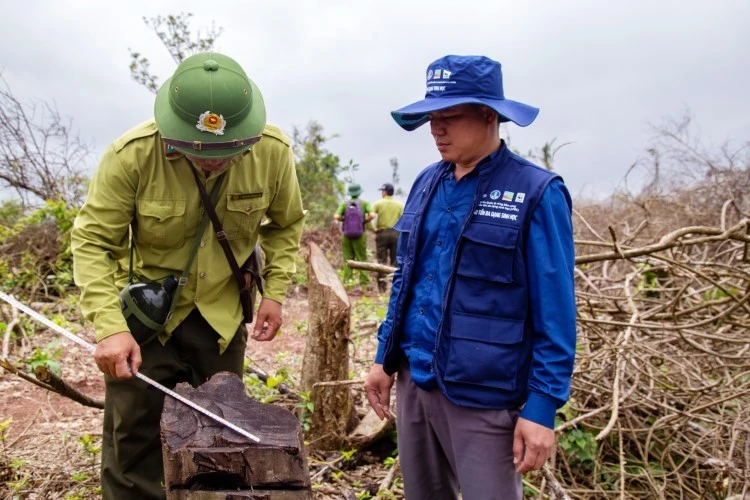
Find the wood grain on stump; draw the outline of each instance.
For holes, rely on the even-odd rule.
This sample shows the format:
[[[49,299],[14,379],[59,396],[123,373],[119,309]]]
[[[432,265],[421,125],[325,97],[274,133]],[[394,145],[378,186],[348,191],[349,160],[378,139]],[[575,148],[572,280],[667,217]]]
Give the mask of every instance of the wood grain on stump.
[[[221,498],[285,500],[311,498],[309,472],[300,425],[295,416],[284,408],[258,402],[247,396],[241,379],[236,374],[221,372],[196,389],[185,383],[176,385],[175,392],[255,435],[260,439],[260,443],[254,442],[172,398],[166,398],[161,419],[161,435],[167,495],[169,499],[211,500]]]

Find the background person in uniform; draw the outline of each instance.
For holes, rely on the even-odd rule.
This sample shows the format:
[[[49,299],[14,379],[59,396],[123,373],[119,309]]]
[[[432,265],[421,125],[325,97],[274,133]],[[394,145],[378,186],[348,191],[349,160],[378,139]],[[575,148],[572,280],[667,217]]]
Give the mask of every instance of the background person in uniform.
[[[373,219],[371,203],[359,198],[363,191],[359,184],[351,184],[348,188],[349,199],[339,205],[334,215],[334,220],[342,223],[342,256],[344,263],[344,270],[343,281],[347,283],[353,280],[353,271],[347,262],[348,260],[367,261],[367,240],[365,230],[365,224]],[[369,273],[364,270],[358,270],[359,278],[359,283],[364,289],[370,282]],[[348,221],[347,217],[354,218]],[[351,212],[347,213],[350,208]]]
[[[403,212],[403,203],[392,198],[394,191],[394,186],[389,183],[385,183],[380,187],[381,199],[373,203],[373,210],[375,218],[372,224],[376,235],[376,254],[378,262],[385,265],[396,266],[396,254],[398,239],[398,232],[393,229],[394,224],[401,216]],[[386,291],[387,286],[386,281],[386,274],[382,273],[378,273],[378,288],[381,293]]]
[[[98,341],[94,357],[106,381],[101,474],[104,499],[149,499],[165,497],[159,423],[165,394],[131,376],[139,371],[171,388],[183,380],[198,386],[220,370],[242,374],[248,331],[243,319],[238,285],[210,223],[202,235],[188,278],[172,316],[158,339],[140,347],[132,336],[121,311],[119,292],[128,280],[129,230],[134,231],[136,272],[152,281],[171,275],[179,277],[188,261],[203,210],[192,168],[210,192],[223,174],[216,210],[239,265],[247,260],[258,238],[266,258],[264,269],[265,289],[254,324],[253,339],[267,342],[275,336],[282,322],[282,302],[295,265],[304,218],[290,141],[278,128],[266,124],[265,106],[260,91],[233,59],[217,53],[201,53],[185,59],[157,93],[154,118],[126,132],[107,149],[91,182],[88,196],[74,224],[72,239],[75,281],[81,289],[81,307],[86,319],[93,323]],[[270,222],[260,226],[265,216]]]
[[[442,160],[427,167],[414,181],[402,216],[394,228],[401,234],[388,313],[379,330],[379,347],[365,386],[369,402],[381,418],[390,414],[390,390],[396,378],[398,442],[406,499],[457,498],[459,489],[466,500],[522,498],[521,473],[541,468],[555,445],[554,422],[556,409],[563,405],[569,396],[575,349],[574,249],[571,218],[571,199],[560,177],[512,153],[499,135],[499,123],[510,121],[525,127],[537,117],[538,109],[504,98],[500,63],[481,56],[446,56],[427,66],[425,99],[391,113],[398,124],[409,132],[427,122]]]

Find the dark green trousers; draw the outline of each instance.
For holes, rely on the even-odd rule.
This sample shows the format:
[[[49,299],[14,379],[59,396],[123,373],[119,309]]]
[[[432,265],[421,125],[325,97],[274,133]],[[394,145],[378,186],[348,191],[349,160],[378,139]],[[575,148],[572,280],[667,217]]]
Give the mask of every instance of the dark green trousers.
[[[350,238],[342,235],[342,255],[344,262],[344,269],[343,282],[351,281],[353,277],[353,270],[347,263],[348,260],[356,260],[362,262],[367,262],[367,241],[366,234],[356,238]],[[360,285],[365,286],[369,284],[370,280],[369,271],[358,270]]]
[[[396,257],[399,235],[398,231],[391,228],[385,228],[376,233],[376,252],[378,263],[385,265],[389,265],[397,268]],[[385,292],[387,285],[387,275],[384,273],[378,273],[378,287],[380,292]]]
[[[101,474],[102,492],[104,500],[143,499],[165,499],[162,454],[160,436],[160,418],[165,396],[162,392],[138,379],[118,380],[105,376],[106,387],[103,432]],[[223,354],[219,354],[218,335],[195,309],[175,330],[166,345],[154,341],[142,347],[142,364],[139,371],[171,389],[179,382],[187,382],[197,387],[219,371],[228,371],[241,375],[243,370],[244,355],[247,341],[247,329],[242,323],[235,336]]]

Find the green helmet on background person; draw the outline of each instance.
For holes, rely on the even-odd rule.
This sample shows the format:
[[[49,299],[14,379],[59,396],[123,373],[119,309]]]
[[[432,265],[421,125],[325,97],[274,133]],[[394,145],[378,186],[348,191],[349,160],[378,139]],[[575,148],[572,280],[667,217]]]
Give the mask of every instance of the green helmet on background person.
[[[165,82],[159,90],[155,101],[154,110],[155,121],[164,142],[185,154],[203,158],[224,158],[244,152],[260,139],[266,123],[266,112],[263,98],[257,86],[249,79],[240,65],[230,57],[214,52],[205,52],[188,57],[179,65],[170,79]]]

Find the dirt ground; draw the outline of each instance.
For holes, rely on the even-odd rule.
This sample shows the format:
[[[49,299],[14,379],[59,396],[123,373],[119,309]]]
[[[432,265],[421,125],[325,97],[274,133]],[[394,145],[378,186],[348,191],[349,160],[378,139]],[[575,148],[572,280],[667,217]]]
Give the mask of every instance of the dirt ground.
[[[83,406],[69,399],[36,386],[6,371],[0,377],[0,499],[45,499],[50,498],[79,499],[99,497],[98,469],[100,461],[102,410]],[[278,336],[271,342],[255,342],[250,339],[246,355],[249,366],[273,376],[281,370],[288,374],[285,383],[293,389],[298,384],[305,346],[308,305],[305,287],[293,287],[284,305],[284,323]],[[62,378],[81,392],[95,399],[103,399],[103,380],[88,351],[42,327],[30,336],[26,346],[14,346],[10,356],[20,368],[36,349],[48,349],[49,342],[58,341],[60,350],[56,359],[60,364]],[[352,289],[352,334],[357,340],[351,344],[351,370],[354,379],[363,379],[374,356],[377,321],[373,317],[384,313],[387,296],[377,294],[373,287],[363,292]],[[364,469],[358,468],[359,460],[350,460],[344,472],[341,464],[315,476],[316,489],[315,498],[355,498],[364,485],[378,483],[388,471],[372,464],[381,459],[363,456]],[[311,476],[325,468],[324,461],[337,458],[310,455]],[[77,331],[70,325],[71,330],[89,340],[94,339],[91,331]],[[353,392],[361,391],[361,384]],[[344,486],[348,478],[351,484]]]

